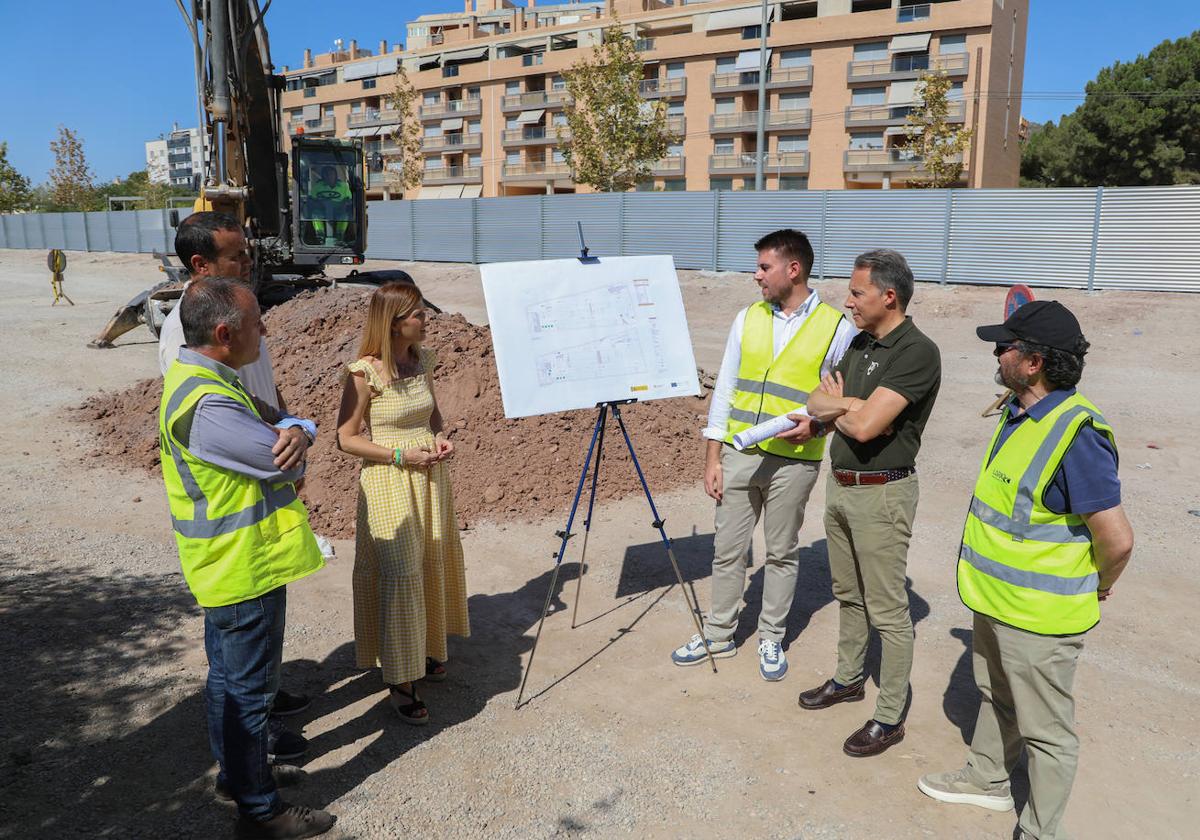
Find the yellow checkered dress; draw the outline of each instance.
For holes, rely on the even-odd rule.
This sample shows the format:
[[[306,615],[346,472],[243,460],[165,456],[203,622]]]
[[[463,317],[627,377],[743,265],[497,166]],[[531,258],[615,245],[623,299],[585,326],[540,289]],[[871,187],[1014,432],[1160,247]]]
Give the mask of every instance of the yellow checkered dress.
[[[381,663],[385,684],[399,684],[424,677],[427,657],[447,661],[447,634],[469,636],[463,551],[458,532],[447,465],[441,462],[429,468],[362,462],[357,511],[356,556],[353,577],[354,621],[357,666],[367,669]],[[359,360],[347,366],[350,373],[366,376],[372,395],[367,420],[372,441],[390,449],[434,444],[429,422],[435,404],[430,386],[436,357],[431,350],[421,349],[423,372],[385,384],[369,360]]]

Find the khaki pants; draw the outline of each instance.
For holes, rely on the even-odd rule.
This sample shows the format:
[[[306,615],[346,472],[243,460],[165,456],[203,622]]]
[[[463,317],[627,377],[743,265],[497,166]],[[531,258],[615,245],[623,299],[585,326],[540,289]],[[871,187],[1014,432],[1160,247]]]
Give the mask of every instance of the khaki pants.
[[[782,642],[796,587],[799,555],[799,532],[803,524],[804,510],[819,473],[820,462],[789,459],[766,453],[744,453],[723,445],[722,450],[723,498],[716,508],[716,529],[712,576],[711,610],[705,623],[705,635],[709,640],[723,642],[732,639],[737,624],[746,576],[745,558],[758,519],[763,518],[766,549],[762,602],[758,631],[762,638]]]
[[[1067,836],[1060,826],[1076,772],[1079,742],[1074,729],[1074,702],[1072,690],[1077,661],[1083,646],[1083,635],[1063,636],[1043,636],[1012,627],[975,613],[973,629],[973,669],[982,700],[967,764],[976,783],[986,786],[1007,782],[1023,745],[1027,752],[1030,795],[1018,821],[1022,831],[1035,840],[1061,840]]]
[[[834,679],[844,686],[862,679],[870,626],[874,626],[881,638],[882,650],[879,693],[874,719],[885,724],[900,723],[907,698],[913,651],[913,631],[906,588],[907,553],[919,492],[916,474],[881,485],[842,487],[830,476],[827,485],[825,524],[833,593],[839,603],[840,626],[837,669]]]

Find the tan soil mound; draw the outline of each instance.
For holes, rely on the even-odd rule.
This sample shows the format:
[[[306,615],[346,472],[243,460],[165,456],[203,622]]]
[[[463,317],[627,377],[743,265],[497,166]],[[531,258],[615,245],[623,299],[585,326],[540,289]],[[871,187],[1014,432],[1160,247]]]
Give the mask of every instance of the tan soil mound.
[[[514,420],[504,418],[489,329],[471,324],[458,314],[431,317],[426,344],[438,354],[434,385],[446,427],[458,450],[450,463],[459,526],[466,527],[479,520],[533,519],[568,510],[596,417],[594,409]],[[306,293],[269,311],[264,318],[277,381],[291,412],[317,420],[321,431],[310,453],[303,493],[315,531],[335,539],[354,536],[359,461],[336,450],[334,432],[345,364],[355,359],[370,291],[344,288]],[[707,413],[711,379],[704,376],[703,398],[678,398],[625,406],[623,413],[650,488],[655,493],[701,480],[704,450],[699,435]],[[121,392],[95,394],[76,409],[76,418],[95,430],[100,440],[92,456],[159,472],[157,418],[162,380],[148,378]],[[608,500],[642,492],[619,432],[614,426],[607,434],[598,500]]]

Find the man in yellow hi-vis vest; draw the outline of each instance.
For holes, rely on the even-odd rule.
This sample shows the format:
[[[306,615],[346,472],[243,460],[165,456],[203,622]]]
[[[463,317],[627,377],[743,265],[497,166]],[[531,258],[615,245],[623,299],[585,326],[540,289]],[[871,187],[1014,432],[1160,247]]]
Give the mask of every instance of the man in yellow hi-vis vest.
[[[303,462],[287,470],[280,443],[282,426],[299,425],[310,438],[317,431],[311,422],[288,417],[268,426],[236,372],[257,357],[264,330],[256,297],[245,284],[231,278],[195,279],[183,294],[181,317],[186,345],[166,373],[159,415],[160,453],[171,518],[184,577],[205,614],[205,647],[209,665],[205,694],[210,745],[219,768],[217,784],[239,807],[238,838],[307,838],[327,831],[336,819],[326,812],[285,805],[280,799],[268,761],[269,745],[268,716],[278,687],[286,611],[286,585],[319,570],[325,564],[294,484],[303,474]]]
[[[1132,552],[1133,532],[1122,509],[1114,433],[1096,407],[1076,391],[1088,345],[1073,314],[1056,301],[1033,301],[1019,308],[1004,324],[977,328],[980,339],[995,343],[999,382],[1013,391],[985,453],[969,509],[958,560],[958,587],[963,603],[973,611],[973,667],[982,702],[965,769],[921,777],[918,788],[935,799],[1004,811],[1014,808],[1008,779],[1024,745],[1028,760],[1029,798],[1018,820],[1022,839],[1059,840],[1067,836],[1061,823],[1076,770],[1079,743],[1074,728],[1073,680],[1085,633],[1100,620],[1099,602],[1108,599]]]
[[[702,636],[697,635],[671,654],[676,665],[692,665],[706,660],[706,646],[716,658],[736,655],[734,636],[745,582],[745,559],[757,521],[763,517],[766,547],[761,610],[758,623],[760,675],[769,682],[782,679],[788,670],[782,643],[797,581],[800,531],[806,504],[817,477],[826,442],[805,417],[796,428],[741,452],[733,447],[733,436],[769,419],[804,410],[808,394],[839,360],[857,331],[838,310],[823,303],[807,284],[815,257],[806,235],[786,228],[758,240],[756,280],[763,299],[738,313],[732,326],[714,391],[706,430],[705,492],[717,502],[711,605]]]

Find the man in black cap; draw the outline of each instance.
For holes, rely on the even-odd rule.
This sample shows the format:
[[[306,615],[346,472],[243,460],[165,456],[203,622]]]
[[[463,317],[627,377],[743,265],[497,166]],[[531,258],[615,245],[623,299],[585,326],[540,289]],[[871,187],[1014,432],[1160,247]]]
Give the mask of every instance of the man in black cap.
[[[1088,346],[1075,317],[1057,301],[1033,301],[1019,308],[1004,324],[978,327],[979,338],[995,344],[998,382],[1013,391],[985,455],[968,512],[958,560],[958,590],[964,604],[973,611],[973,669],[982,700],[966,766],[958,771],[922,776],[917,787],[933,799],[1003,811],[1013,808],[1008,779],[1024,745],[1027,755],[1030,796],[1018,820],[1022,838],[1057,840],[1066,836],[1061,824],[1077,766],[1078,740],[1074,730],[1073,678],[1085,633],[1100,620],[1099,602],[1107,599],[1131,555],[1134,535],[1121,506],[1115,438],[1098,409],[1076,391]]]

